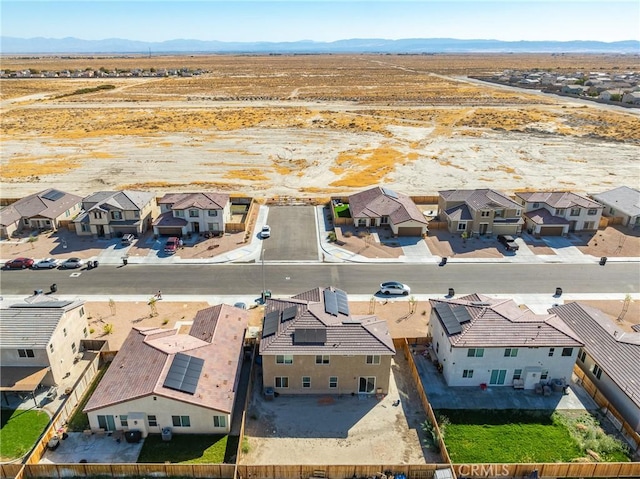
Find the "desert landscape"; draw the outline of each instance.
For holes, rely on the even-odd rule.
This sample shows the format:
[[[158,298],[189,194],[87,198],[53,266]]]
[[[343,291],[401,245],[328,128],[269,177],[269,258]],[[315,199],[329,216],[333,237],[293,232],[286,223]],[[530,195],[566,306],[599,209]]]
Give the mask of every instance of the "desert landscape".
[[[1,168],[2,198],[18,198],[50,186],[83,195],[99,190],[138,189],[158,192],[210,190],[264,197],[327,197],[334,194],[350,193],[381,183],[410,195],[433,194],[442,189],[489,187],[507,192],[532,189],[557,190],[591,193],[626,184],[638,175],[640,110],[586,103],[579,100],[473,82],[464,77],[509,68],[598,71],[603,69],[638,70],[638,57],[618,55],[332,55],[112,57],[62,57],[3,58],[4,70],[116,69],[122,74],[135,68],[197,68],[205,72],[195,77],[146,78],[142,77],[22,79],[2,79],[0,95],[2,110]]]

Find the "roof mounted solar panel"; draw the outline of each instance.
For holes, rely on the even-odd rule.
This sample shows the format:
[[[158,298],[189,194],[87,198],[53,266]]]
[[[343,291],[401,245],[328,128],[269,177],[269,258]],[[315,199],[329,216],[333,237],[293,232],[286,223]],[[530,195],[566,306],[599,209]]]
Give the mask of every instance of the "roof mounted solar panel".
[[[337,308],[339,313],[344,315],[349,316],[349,307],[347,294],[344,291],[336,289],[335,293],[337,300]]]
[[[282,311],[282,316],[281,321],[283,322],[288,321],[296,317],[297,311],[297,306],[290,306]]]
[[[438,303],[435,307],[436,312],[442,322],[444,327],[446,330],[448,335],[453,335],[462,332],[462,328],[460,324],[456,318],[449,304]]]
[[[294,344],[324,344],[326,341],[326,329],[314,328],[296,328],[294,331]]]
[[[58,190],[53,189],[41,196],[44,198],[51,201],[55,201],[63,197],[64,193]]]
[[[334,316],[338,316],[338,303],[337,299],[336,292],[328,288],[323,291],[325,307],[325,312]]]
[[[181,353],[177,353],[174,357],[163,386],[167,388],[187,393],[192,395],[195,394],[204,363],[203,359]]]
[[[267,314],[264,319],[263,326],[262,337],[264,338],[272,335],[276,333],[278,328],[280,313],[279,311],[272,311]]]
[[[394,191],[390,189],[386,188],[382,188],[383,193],[387,196],[392,198],[397,199],[398,198],[398,194]]]
[[[454,315],[459,324],[463,324],[470,321],[472,319],[466,307],[462,306],[457,306],[459,307],[451,308]]]

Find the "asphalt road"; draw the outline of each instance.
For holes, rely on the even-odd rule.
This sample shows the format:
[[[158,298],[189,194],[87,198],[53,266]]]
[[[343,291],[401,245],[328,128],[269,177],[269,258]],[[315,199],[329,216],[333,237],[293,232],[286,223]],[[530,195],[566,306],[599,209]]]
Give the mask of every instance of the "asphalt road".
[[[636,263],[608,263],[604,266],[584,264],[494,264],[490,263],[433,265],[352,264],[286,264],[265,262],[264,269],[261,263],[237,265],[102,265],[92,270],[27,270],[1,271],[0,293],[6,295],[31,295],[36,288],[47,292],[51,284],[56,282],[59,294],[100,295],[152,294],[161,289],[165,295],[225,295],[260,294],[264,272],[265,287],[275,295],[292,295],[320,286],[332,285],[352,294],[375,294],[381,281],[396,280],[410,284],[413,294],[445,294],[451,286],[457,293],[534,294],[553,294],[557,286],[567,293],[640,293],[640,266]]]

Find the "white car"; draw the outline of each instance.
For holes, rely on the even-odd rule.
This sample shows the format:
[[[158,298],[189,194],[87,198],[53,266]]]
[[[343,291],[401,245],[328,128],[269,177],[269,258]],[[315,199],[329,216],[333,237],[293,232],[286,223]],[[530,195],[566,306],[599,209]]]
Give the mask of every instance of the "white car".
[[[403,296],[409,295],[411,291],[409,286],[405,284],[399,282],[393,281],[385,282],[380,285],[380,293],[387,295],[405,295]]]
[[[261,230],[260,234],[261,238],[269,238],[271,233],[271,229],[269,225],[264,225]]]
[[[32,268],[35,269],[52,269],[56,268],[59,264],[59,260],[52,258],[45,258],[33,264]]]

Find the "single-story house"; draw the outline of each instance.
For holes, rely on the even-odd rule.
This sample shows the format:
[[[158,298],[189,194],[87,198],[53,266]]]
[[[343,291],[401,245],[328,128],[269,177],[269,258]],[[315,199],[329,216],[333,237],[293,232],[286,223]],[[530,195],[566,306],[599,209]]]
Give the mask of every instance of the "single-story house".
[[[286,299],[267,299],[259,349],[263,371],[263,387],[281,394],[387,394],[389,389],[391,362],[395,349],[386,322],[373,315],[351,315],[346,292],[332,287],[319,287]]]
[[[227,305],[218,305],[198,311],[187,334],[175,329],[134,327],[129,334],[84,408],[92,430],[138,430],[144,438],[150,433],[160,433],[167,427],[174,433],[205,434],[226,434],[230,431],[234,405],[244,354],[243,348],[248,321],[248,311]]]
[[[203,232],[211,232],[215,234],[224,233],[225,229],[225,224],[231,220],[231,202],[228,194],[205,192],[198,193],[175,193],[167,194],[159,200],[160,214],[153,222],[153,230],[155,235],[164,235],[181,237],[191,233],[196,234]]]
[[[606,217],[621,218],[622,225],[631,228],[640,227],[640,190],[625,186],[621,186],[614,189],[593,195],[593,199],[604,205],[603,214]]]

